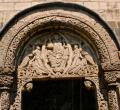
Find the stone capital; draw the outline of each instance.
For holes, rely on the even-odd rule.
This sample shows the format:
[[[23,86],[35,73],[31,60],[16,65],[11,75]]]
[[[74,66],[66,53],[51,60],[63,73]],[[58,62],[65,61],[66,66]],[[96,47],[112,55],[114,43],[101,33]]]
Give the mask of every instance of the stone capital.
[[[109,72],[104,72],[104,77],[105,81],[109,84],[117,82],[120,78],[120,71],[107,71]]]
[[[5,89],[6,87],[6,89],[10,87],[12,85],[13,81],[13,76],[8,75],[10,76],[6,75],[0,75],[0,87],[1,89]]]
[[[108,62],[104,63],[101,64],[103,72],[104,71],[120,71],[120,63],[118,62],[117,62],[113,64],[112,64]]]

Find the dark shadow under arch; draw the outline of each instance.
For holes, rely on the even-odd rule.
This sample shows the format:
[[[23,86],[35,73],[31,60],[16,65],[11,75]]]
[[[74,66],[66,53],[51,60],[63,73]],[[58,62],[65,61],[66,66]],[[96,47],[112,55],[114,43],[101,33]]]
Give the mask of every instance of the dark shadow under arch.
[[[38,81],[33,82],[33,86],[34,85],[32,90],[29,94],[29,92],[23,92],[22,97],[22,110],[97,110],[97,104],[96,91],[93,89],[87,89],[84,85],[84,80],[51,80],[46,81]]]

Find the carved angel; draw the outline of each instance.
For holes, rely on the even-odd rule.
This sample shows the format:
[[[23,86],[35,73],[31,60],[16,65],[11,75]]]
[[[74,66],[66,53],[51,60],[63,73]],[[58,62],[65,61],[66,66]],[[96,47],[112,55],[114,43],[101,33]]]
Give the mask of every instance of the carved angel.
[[[74,53],[72,60],[72,64],[70,68],[69,67],[69,72],[72,73],[79,73],[79,70],[84,67],[87,63],[86,59],[83,57],[81,53],[82,53],[82,50],[81,45],[75,44],[74,47],[73,55]]]
[[[86,59],[87,63],[87,64],[92,65],[96,64],[95,63],[93,59],[90,55],[90,53],[89,55],[87,51],[83,51],[82,54],[85,59]]]
[[[39,46],[36,46],[36,49],[32,52],[34,56],[33,60],[34,58],[34,61],[32,65],[35,70],[39,73],[44,73],[48,74],[49,73],[45,67],[43,61],[42,54]]]
[[[24,68],[28,66],[30,61],[33,57],[33,54],[28,54],[30,55],[26,55],[20,65],[19,68]]]

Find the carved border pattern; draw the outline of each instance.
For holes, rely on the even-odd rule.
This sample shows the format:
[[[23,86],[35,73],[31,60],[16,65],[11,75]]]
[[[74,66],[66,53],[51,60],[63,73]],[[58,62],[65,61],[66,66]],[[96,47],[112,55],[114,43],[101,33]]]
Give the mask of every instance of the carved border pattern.
[[[8,86],[8,87],[12,85],[13,81],[13,76],[4,75],[0,75],[0,85],[2,86],[6,86],[4,87]]]
[[[120,71],[111,71],[109,72],[104,72],[104,77],[106,82],[109,83],[113,83],[118,82],[116,81],[120,79]]]

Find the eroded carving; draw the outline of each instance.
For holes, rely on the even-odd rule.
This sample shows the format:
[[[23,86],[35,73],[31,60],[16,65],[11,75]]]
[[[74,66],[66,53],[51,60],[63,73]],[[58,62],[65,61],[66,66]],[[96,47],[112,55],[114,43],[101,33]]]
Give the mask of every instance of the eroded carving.
[[[30,38],[32,36],[28,37],[27,33],[32,33],[34,29],[36,32],[39,25],[39,29],[45,27],[40,25],[44,23],[46,28],[46,23],[53,21],[56,22],[53,24],[57,25],[56,21],[59,22],[69,23],[71,26],[69,27],[72,31],[74,27],[70,27],[75,25],[79,29],[75,29],[84,33],[88,33],[89,35],[85,38],[88,38],[91,42],[98,50],[97,50],[100,58],[100,62],[104,63],[102,70],[120,70],[119,65],[120,64],[114,65],[110,63],[118,61],[118,57],[117,54],[115,54],[117,50],[115,45],[109,34],[100,24],[89,17],[89,21],[88,22],[84,16],[80,18],[73,16],[66,15],[66,13],[61,12],[63,13],[56,14],[55,10],[54,9],[52,13],[50,13],[50,9],[48,15],[43,12],[36,16],[32,15],[28,17],[32,19],[27,19],[26,17],[22,18],[22,21],[30,21],[28,22],[16,22],[14,26],[10,27],[12,29],[10,29],[6,32],[2,41],[3,44],[6,44],[0,49],[0,53],[3,58],[1,61],[2,66],[1,71],[6,72],[4,73],[14,72],[16,67],[15,66],[17,61],[16,56],[19,52],[20,48],[18,47],[22,47],[21,42],[24,44],[26,40]],[[46,43],[41,42],[39,42],[43,44],[39,44],[35,45],[33,42],[32,51],[28,52],[28,50],[26,50],[27,54],[24,54],[23,60],[20,63],[18,71],[18,76],[19,83],[18,81],[17,95],[15,100],[15,104],[12,105],[11,110],[21,110],[20,106],[21,102],[21,95],[22,87],[23,87],[26,80],[22,81],[20,77],[24,77],[24,78],[29,76],[29,78],[33,77],[56,76],[54,77],[64,76],[65,78],[65,74],[68,78],[71,75],[75,76],[76,75],[82,76],[87,75],[89,76],[98,73],[98,68],[97,68],[95,63],[93,60],[93,55],[91,55],[88,51],[84,49],[80,42],[74,43],[70,42],[67,38],[68,42],[57,42],[57,38],[55,42],[54,43],[51,39],[46,41]],[[99,103],[100,107],[101,110],[107,110],[107,105],[103,97],[100,92],[101,92],[99,88],[97,88],[98,93],[98,100],[100,99]],[[6,84],[10,81],[6,81],[6,77],[5,79],[1,77],[1,82]],[[106,75],[107,79],[110,81],[112,80],[112,76]],[[112,101],[114,96],[111,95],[115,93],[110,92]],[[112,110],[114,109],[115,110],[117,108],[113,107],[112,106]],[[51,24],[49,25],[48,23],[47,27],[51,26]],[[56,26],[59,27],[60,24]],[[46,51],[41,51],[44,49]],[[58,51],[60,48],[60,52]],[[109,61],[109,65],[107,64]],[[71,12],[68,13],[71,14]],[[60,26],[63,27],[63,25]],[[65,24],[64,27],[66,27]],[[64,41],[66,41],[65,38]],[[36,29],[34,28],[37,27]]]
[[[70,39],[70,38],[63,35],[60,34],[62,33],[54,33],[53,35],[48,37],[49,38],[44,37],[37,41],[37,43],[31,43],[33,44],[30,52],[28,54],[27,51],[29,50],[25,50],[25,51],[27,54],[28,55],[24,55],[24,57],[20,65],[19,66],[19,75],[21,76],[26,75],[26,76],[31,74],[33,77],[36,76],[43,76],[41,75],[48,76],[55,76],[57,77],[67,75],[89,75],[97,74],[98,70],[96,63],[93,59],[93,56],[91,56],[90,50],[86,45],[84,42],[75,40],[76,39]]]
[[[120,79],[120,71],[107,71],[109,72],[104,72],[104,77],[107,83],[111,83],[115,82]]]
[[[111,88],[108,92],[108,96],[109,106],[109,110],[119,110],[119,106],[118,102],[117,98],[118,100],[116,90],[112,89]]]
[[[13,76],[1,75],[0,76],[0,85],[5,86],[10,86],[13,82]]]
[[[10,93],[6,90],[5,90],[1,92],[1,110],[9,110],[10,108]]]
[[[84,84],[87,89],[95,89],[95,85],[90,81],[84,81]]]
[[[31,92],[32,88],[33,88],[33,84],[30,82],[25,85],[25,89],[29,92]]]

